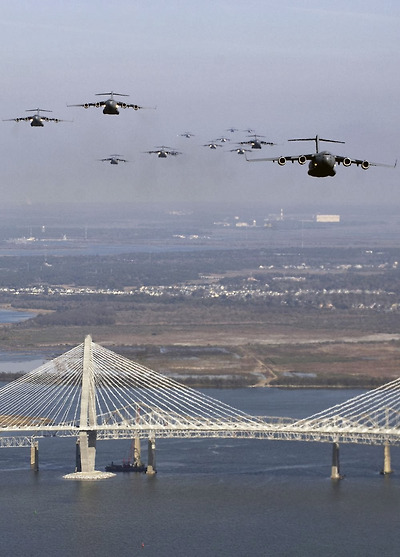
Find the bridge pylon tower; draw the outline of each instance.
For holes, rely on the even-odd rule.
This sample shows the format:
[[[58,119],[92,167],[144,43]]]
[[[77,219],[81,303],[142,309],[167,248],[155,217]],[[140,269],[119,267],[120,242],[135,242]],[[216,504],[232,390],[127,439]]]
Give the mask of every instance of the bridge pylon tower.
[[[77,450],[77,459],[76,472],[65,477],[69,479],[82,479],[105,478],[115,475],[113,474],[95,470],[96,444],[97,437],[96,424],[96,396],[92,350],[92,339],[90,335],[86,335],[84,342],[83,365],[81,394],[80,417],[80,423]]]

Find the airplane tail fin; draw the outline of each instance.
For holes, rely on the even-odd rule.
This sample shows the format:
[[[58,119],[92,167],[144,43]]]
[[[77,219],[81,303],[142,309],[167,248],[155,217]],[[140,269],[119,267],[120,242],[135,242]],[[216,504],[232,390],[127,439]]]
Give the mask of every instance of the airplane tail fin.
[[[335,140],[320,138],[317,134],[315,137],[311,138],[302,138],[290,139],[287,141],[315,141],[316,147],[316,151],[318,154],[319,150],[319,141],[329,142],[334,143],[339,143],[343,144],[346,142],[342,141]]]

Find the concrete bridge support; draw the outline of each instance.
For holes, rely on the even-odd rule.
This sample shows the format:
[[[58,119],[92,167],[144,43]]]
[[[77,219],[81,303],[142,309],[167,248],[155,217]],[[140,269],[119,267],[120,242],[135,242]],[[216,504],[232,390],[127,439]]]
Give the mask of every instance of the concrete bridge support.
[[[148,464],[146,474],[151,475],[155,474],[156,472],[156,466],[155,439],[150,439],[149,437],[148,444]]]
[[[80,457],[80,462],[81,472],[85,474],[89,474],[95,472],[96,443],[97,435],[96,431],[85,431],[79,433]]]
[[[75,456],[76,460],[75,468],[75,472],[80,472],[82,471],[81,462],[80,446],[80,442],[79,439],[77,439],[76,444],[76,452]]]
[[[332,446],[332,462],[331,475],[331,479],[338,480],[338,479],[342,479],[340,472],[339,449],[339,443],[335,442],[334,442]]]
[[[391,462],[390,444],[387,441],[384,445],[384,464],[382,472],[384,475],[388,475],[392,473]]]
[[[142,465],[141,456],[141,447],[140,438],[135,436],[134,440],[133,459],[133,464],[140,466]]]
[[[39,448],[38,441],[34,441],[31,445],[30,462],[31,469],[35,471],[36,473],[39,469]]]

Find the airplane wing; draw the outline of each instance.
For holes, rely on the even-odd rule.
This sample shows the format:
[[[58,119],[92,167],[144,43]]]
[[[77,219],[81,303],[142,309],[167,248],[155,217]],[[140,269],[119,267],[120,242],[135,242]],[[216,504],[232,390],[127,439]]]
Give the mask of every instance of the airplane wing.
[[[17,121],[15,122],[24,121],[30,121],[34,118],[31,116],[27,116],[29,117],[20,117],[8,119],[2,120],[5,121]]]
[[[52,121],[57,123],[62,122],[73,122],[70,120],[65,120],[56,118],[42,117],[41,115],[41,119],[47,122],[48,122]]]
[[[95,103],[91,102],[89,103],[75,104],[67,105],[67,107],[82,107],[86,108],[93,107],[100,107],[105,105],[105,101],[99,101]]]
[[[156,107],[148,107],[140,106],[136,104],[130,104],[122,102],[117,102],[117,106],[120,108],[131,108],[135,110],[144,109],[156,109]]]
[[[339,156],[335,155],[335,159],[338,164],[342,164],[345,166],[349,166],[353,164],[357,166],[361,166],[361,168],[365,170],[372,166],[378,166],[391,168],[395,168],[397,165],[397,159],[393,165],[381,163],[372,162],[365,160],[357,159],[353,159],[349,157]]]
[[[301,162],[303,165],[307,161],[312,160],[314,154],[310,154],[306,155],[286,156],[273,157],[265,158],[249,159],[246,154],[246,160],[249,162],[255,162],[264,161],[277,162],[281,165],[285,164],[287,161],[291,161],[292,163],[297,162]]]
[[[140,110],[138,109],[144,108],[140,106],[135,104],[130,104],[121,102],[117,102],[117,106],[120,108],[131,108],[135,110]]]

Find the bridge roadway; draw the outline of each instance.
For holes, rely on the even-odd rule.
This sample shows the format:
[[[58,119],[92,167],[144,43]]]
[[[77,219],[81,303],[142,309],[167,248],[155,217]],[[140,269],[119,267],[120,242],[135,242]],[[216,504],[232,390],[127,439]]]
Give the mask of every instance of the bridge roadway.
[[[97,440],[110,440],[140,438],[160,438],[164,439],[173,438],[189,439],[200,438],[256,439],[263,440],[361,444],[370,445],[382,445],[389,444],[393,446],[400,446],[400,429],[389,427],[370,427],[362,426],[358,423],[352,424],[348,420],[345,426],[342,421],[336,424],[333,419],[325,424],[313,420],[276,417],[254,417],[254,425],[247,422],[242,422],[238,419],[214,422],[198,419],[196,424],[191,421],[190,425],[161,423],[156,421],[144,424],[130,423],[121,423],[117,426],[102,424],[85,429],[68,423],[55,425],[18,427],[1,427],[0,448],[21,447],[27,447],[32,444],[32,440],[47,437],[78,437],[81,431],[95,431]],[[26,435],[20,436],[23,431]]]

